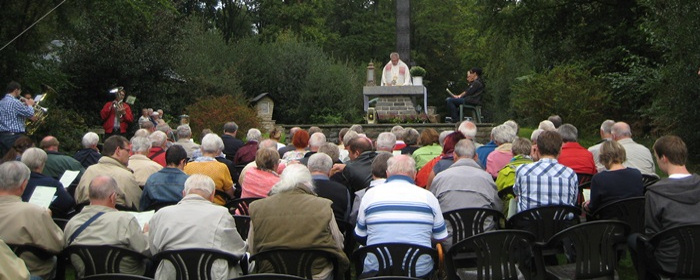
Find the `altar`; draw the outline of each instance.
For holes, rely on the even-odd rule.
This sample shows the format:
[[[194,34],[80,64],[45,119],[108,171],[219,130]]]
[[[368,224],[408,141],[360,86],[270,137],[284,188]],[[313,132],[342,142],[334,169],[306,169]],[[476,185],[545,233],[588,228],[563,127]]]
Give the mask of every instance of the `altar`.
[[[423,99],[422,112],[427,114],[427,89],[421,85],[419,86],[364,86],[363,91],[364,111],[368,112],[370,97],[380,97],[380,101],[374,106],[378,113],[389,112],[396,114],[416,114],[415,99],[422,95]]]

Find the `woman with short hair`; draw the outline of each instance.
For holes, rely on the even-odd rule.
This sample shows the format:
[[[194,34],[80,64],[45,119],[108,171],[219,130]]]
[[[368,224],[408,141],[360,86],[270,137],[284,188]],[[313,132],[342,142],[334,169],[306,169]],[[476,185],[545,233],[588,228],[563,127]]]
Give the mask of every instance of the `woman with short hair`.
[[[610,140],[603,143],[600,148],[599,162],[605,166],[606,170],[596,174],[592,177],[590,187],[591,191],[590,200],[583,203],[583,206],[588,212],[593,213],[605,204],[622,199],[644,195],[644,187],[642,181],[642,174],[638,169],[626,167],[622,164],[626,161],[626,153],[624,147],[616,141]]]

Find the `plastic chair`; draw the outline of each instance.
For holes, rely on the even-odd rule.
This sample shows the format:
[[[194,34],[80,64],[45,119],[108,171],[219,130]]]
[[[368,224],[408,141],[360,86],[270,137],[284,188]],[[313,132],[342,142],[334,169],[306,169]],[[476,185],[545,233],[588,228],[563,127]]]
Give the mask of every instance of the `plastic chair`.
[[[645,201],[645,197],[633,197],[619,200],[608,203],[602,206],[593,213],[587,220],[606,220],[615,219],[627,223],[630,227],[630,233],[644,233]]]
[[[158,202],[150,204],[145,210],[141,210],[144,211],[149,211],[153,210],[156,212],[162,208],[168,206],[175,205],[179,202],[177,201],[170,201],[166,202]]]
[[[270,269],[275,273],[298,276],[307,279],[313,279],[312,265],[316,260],[325,259],[333,265],[336,279],[340,279],[338,276],[339,272],[336,259],[334,255],[328,252],[319,250],[295,250],[271,250],[257,253],[250,258],[251,261],[256,261],[255,269]]]
[[[364,280],[419,280],[422,278],[417,278],[405,276],[380,276],[376,277],[364,278]]]
[[[536,237],[536,241],[544,242],[560,231],[576,224],[580,223],[580,209],[576,207],[567,205],[554,205],[550,206],[538,207],[519,212],[506,221],[509,229],[522,229],[530,232]]]
[[[511,197],[515,197],[515,195],[513,189],[513,187],[512,185],[504,188],[499,191],[498,190],[498,195],[503,201],[509,195],[513,196]]]
[[[260,274],[253,274],[235,278],[230,280],[279,280],[304,280],[307,278],[297,277],[299,276],[281,274],[269,273],[262,273]]]
[[[660,180],[658,176],[646,174],[642,174],[642,179],[643,185],[645,188],[655,183]]]
[[[470,110],[474,111],[473,112],[472,116],[474,117],[473,119],[475,123],[483,123],[483,117],[481,113],[481,106],[476,106],[467,104],[463,104],[459,106],[460,116],[460,118],[458,122],[462,122],[464,119],[464,111],[465,109]]]
[[[52,218],[54,222],[57,226],[63,230],[64,230],[66,225],[69,220],[70,219],[60,218]]]
[[[493,209],[485,208],[464,208],[443,213],[444,220],[451,226],[452,244],[455,244],[460,241],[472,236],[489,230],[502,228],[502,225],[505,225],[505,217],[502,212]]]
[[[27,244],[21,244],[23,245],[7,243],[7,245],[11,250],[17,257],[21,257],[21,255],[27,252],[31,253],[38,258],[42,260],[47,260],[57,255],[56,253],[52,253],[42,248],[33,245]]]
[[[225,252],[215,250],[203,249],[184,249],[180,250],[171,250],[160,252],[154,256],[155,264],[156,268],[161,261],[168,261],[175,267],[177,280],[191,280],[200,279],[207,280],[211,279],[211,271],[215,260],[224,260],[228,262],[229,267],[237,265],[241,258]]]
[[[242,215],[249,216],[249,204],[252,202],[262,198],[256,197],[252,197],[250,198],[240,198],[231,200],[226,203],[225,206],[229,211],[232,215]]]
[[[362,278],[381,276],[397,276],[420,277],[430,277],[436,269],[438,262],[438,255],[436,250],[428,247],[402,243],[381,243],[359,248],[353,254],[353,258],[356,269],[356,273]],[[425,275],[417,275],[417,267],[418,261],[420,256],[429,256],[432,260],[432,270]],[[378,265],[378,270],[370,272],[363,272],[365,259],[370,253],[376,257]]]
[[[697,257],[700,253],[700,223],[693,225],[688,225],[669,228],[656,234],[649,239],[642,237],[640,241],[650,246],[638,247],[639,248],[648,248],[650,258],[660,248],[665,245],[672,245],[672,250],[678,252],[676,262],[676,271],[666,271],[659,267],[652,265],[639,265],[639,272],[640,280],[645,275],[647,271],[653,274],[669,277],[672,279],[700,279],[700,258]],[[644,250],[640,250],[639,254],[645,254]]]
[[[81,280],[153,280],[153,278],[142,276],[125,274],[117,273],[110,273],[108,274],[103,274],[93,275],[81,278],[83,279]]]
[[[247,240],[248,235],[250,226],[250,216],[232,215],[235,221],[237,231],[243,240]]]
[[[603,220],[584,223],[570,227],[556,234],[545,243],[538,243],[535,247],[535,258],[538,267],[543,267],[549,277],[557,279],[590,279],[604,277],[611,279],[615,278],[615,271],[618,261],[617,247],[626,242],[626,237],[629,231],[629,226],[623,222],[610,220]],[[550,249],[563,251],[568,260],[568,264],[558,265],[549,265],[545,266],[542,255],[542,249]]]
[[[84,276],[88,276],[102,274],[117,273],[121,273],[120,266],[125,257],[131,258],[138,261],[142,261],[150,258],[138,252],[129,249],[108,245],[72,245],[65,248],[63,255],[70,260],[71,255],[75,255],[79,257],[85,267]]]
[[[448,279],[508,279],[517,280],[521,274],[526,279],[532,279],[537,275],[543,275],[541,271],[531,270],[533,252],[532,248],[535,238],[530,232],[519,230],[497,230],[474,235],[452,246],[448,253],[445,261]]]
[[[578,180],[578,184],[580,185],[585,183],[590,182],[593,176],[593,174],[583,173],[576,173]]]

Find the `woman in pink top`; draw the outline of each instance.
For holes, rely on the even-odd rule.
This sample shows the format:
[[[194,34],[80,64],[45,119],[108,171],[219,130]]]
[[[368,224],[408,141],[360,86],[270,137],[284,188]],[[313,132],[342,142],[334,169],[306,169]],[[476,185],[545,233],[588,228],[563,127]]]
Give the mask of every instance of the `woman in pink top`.
[[[267,197],[270,190],[280,180],[278,173],[274,172],[277,170],[279,162],[279,153],[275,150],[263,148],[258,150],[256,153],[255,161],[256,167],[251,167],[244,170],[245,174],[241,182],[242,189],[241,198],[256,197]]]
[[[508,164],[513,157],[512,150],[512,143],[517,136],[515,131],[508,125],[503,124],[493,128],[491,133],[492,139],[498,146],[495,150],[488,155],[486,162],[486,170],[494,179],[498,177],[499,171]]]

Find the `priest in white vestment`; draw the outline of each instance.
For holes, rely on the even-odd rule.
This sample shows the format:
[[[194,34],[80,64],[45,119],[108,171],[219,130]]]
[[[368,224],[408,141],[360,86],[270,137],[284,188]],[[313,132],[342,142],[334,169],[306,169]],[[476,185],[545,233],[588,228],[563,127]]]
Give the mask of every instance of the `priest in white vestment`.
[[[411,78],[408,66],[404,62],[400,60],[399,54],[393,51],[390,55],[391,61],[386,64],[383,69],[382,73],[381,86],[406,86],[411,85]]]

